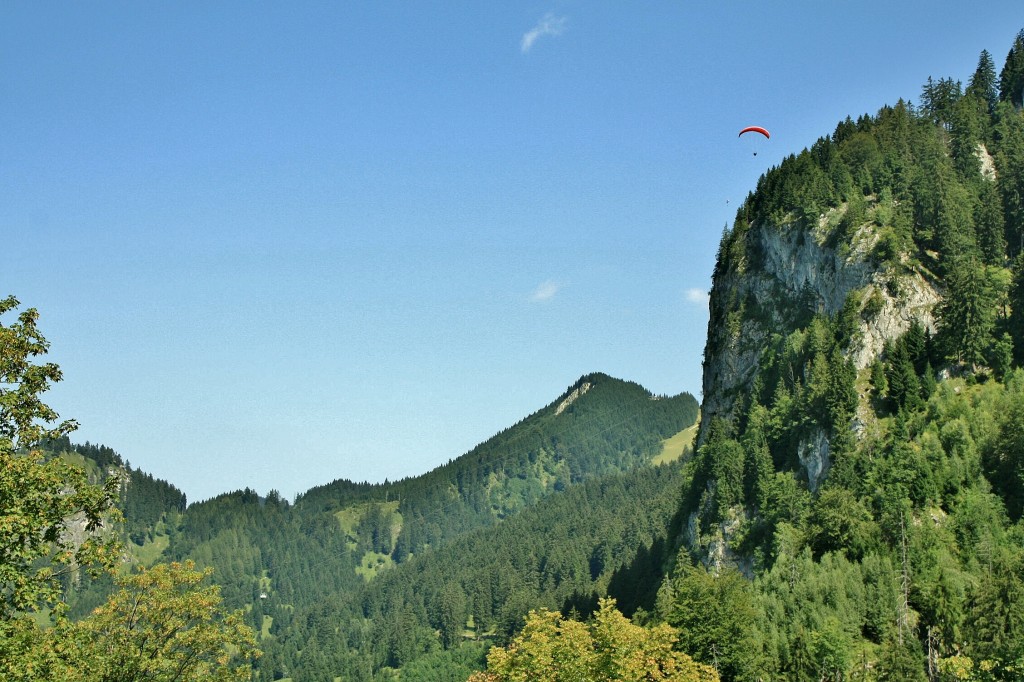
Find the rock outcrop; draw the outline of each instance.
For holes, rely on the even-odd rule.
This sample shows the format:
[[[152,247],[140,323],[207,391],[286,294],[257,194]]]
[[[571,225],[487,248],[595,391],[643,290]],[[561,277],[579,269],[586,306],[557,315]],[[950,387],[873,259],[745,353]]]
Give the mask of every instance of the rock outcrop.
[[[776,225],[755,223],[742,233],[724,236],[711,294],[711,314],[704,360],[702,414],[698,445],[706,440],[712,419],[719,417],[732,422],[750,392],[764,351],[774,334],[788,335],[816,314],[834,316],[849,304],[858,314],[858,328],[844,352],[858,371],[868,368],[881,353],[887,341],[899,338],[916,319],[932,332],[936,331],[933,309],[940,298],[937,284],[906,263],[885,266],[873,254],[879,235],[873,223],[862,224],[850,240],[837,238],[841,208],[821,216],[813,230],[797,222]],[[684,528],[682,542],[712,570],[728,564],[752,575],[751,559],[733,552],[733,539],[750,512],[740,504],[726,511],[724,520],[711,527],[701,528],[699,509],[691,512]],[[808,488],[814,493],[825,480],[831,465],[829,436],[823,429],[814,429],[799,442],[795,454],[805,474]],[[716,482],[709,482],[711,492]]]
[[[827,227],[835,222],[834,216],[822,215],[816,230],[809,230],[796,223],[751,226],[742,237],[745,247],[742,254],[724,268],[720,262],[711,293],[711,315],[704,361],[702,420],[698,444],[702,443],[712,418],[732,419],[739,399],[747,393],[758,368],[761,354],[772,335],[792,331],[798,318],[817,313],[833,316],[839,312],[851,296],[860,314],[859,330],[847,352],[858,370],[868,367],[881,352],[885,343],[902,335],[916,318],[932,331],[936,328],[932,311],[940,297],[936,285],[915,270],[886,268],[871,255],[878,237],[872,225],[861,226],[851,242],[836,243],[835,232]]]

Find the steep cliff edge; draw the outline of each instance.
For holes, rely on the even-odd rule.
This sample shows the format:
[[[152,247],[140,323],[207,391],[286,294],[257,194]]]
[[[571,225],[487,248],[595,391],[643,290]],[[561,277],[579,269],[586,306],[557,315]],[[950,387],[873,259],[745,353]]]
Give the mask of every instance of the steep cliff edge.
[[[858,226],[851,241],[841,241],[841,219],[848,208],[844,206],[822,215],[812,230],[795,221],[779,224],[755,223],[743,231],[724,236],[710,300],[711,311],[703,370],[703,410],[698,445],[705,441],[709,425],[716,417],[731,421],[748,394],[760,364],[761,356],[773,335],[786,334],[804,325],[813,315],[836,316],[847,306],[857,314],[857,328],[844,351],[858,371],[867,368],[881,353],[885,343],[901,336],[916,319],[930,331],[935,332],[934,306],[940,301],[939,285],[924,269],[886,266],[875,255],[880,229],[871,221]]]
[[[723,236],[711,294],[711,310],[703,370],[703,404],[698,445],[706,443],[713,422],[737,423],[749,405],[765,352],[776,340],[807,326],[814,317],[834,319],[846,313],[855,326],[841,351],[857,373],[865,371],[882,354],[884,346],[903,336],[915,320],[932,334],[936,329],[934,309],[941,299],[941,286],[924,267],[909,267],[906,256],[886,265],[877,255],[882,229],[870,218],[851,228],[843,219],[850,209],[846,204],[822,214],[810,228],[798,219],[780,222],[756,221],[748,226],[737,220],[738,228]],[[738,504],[721,512],[717,523],[709,523],[706,512],[709,498],[715,497],[718,481],[712,478],[705,483],[707,494],[701,508],[689,510],[683,541],[708,567],[737,566],[750,575],[754,568],[751,560],[735,550],[736,536],[750,520],[751,510]],[[804,430],[794,444],[801,478],[812,493],[824,482],[831,466],[830,435],[824,426],[814,425]],[[861,394],[849,428],[860,432],[871,412],[866,394]],[[868,216],[889,209],[872,197],[868,201]]]
[[[902,104],[853,123],[848,119],[830,136],[766,173],[739,211],[733,227],[723,235],[714,272],[703,371],[703,398],[695,482],[684,502],[681,543],[707,565],[735,564],[752,572],[751,548],[736,552],[744,536],[757,523],[769,484],[753,473],[758,467],[791,476],[794,484],[814,497],[828,478],[840,447],[851,451],[873,424],[903,409],[910,381],[913,404],[925,399],[921,384],[934,385],[938,368],[955,369],[971,353],[970,369],[986,363],[1007,320],[1004,311],[993,317],[994,299],[1005,295],[1011,251],[996,197],[1001,193],[999,155],[991,154],[983,141],[960,142],[944,127]],[[878,384],[877,375],[894,372],[888,351],[914,329],[913,374],[892,390]],[[974,308],[957,314],[944,302],[981,291]],[[941,349],[935,341],[943,333],[942,310],[949,317]]]

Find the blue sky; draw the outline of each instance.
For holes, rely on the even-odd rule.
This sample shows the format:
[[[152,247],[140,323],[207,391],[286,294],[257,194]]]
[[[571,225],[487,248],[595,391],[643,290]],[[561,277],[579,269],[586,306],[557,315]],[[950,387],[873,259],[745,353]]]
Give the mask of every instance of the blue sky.
[[[50,405],[82,423],[75,440],[108,444],[137,466],[179,485],[193,501],[243,487],[294,494],[337,478],[377,481],[416,475],[455,457],[552,400],[579,376],[595,370],[638,382],[658,393],[699,392],[710,274],[720,233],[762,171],[835,129],[836,122],[918,94],[927,76],[968,79],[986,48],[1000,67],[1024,16],[1018,1],[958,2],[420,2],[15,2],[0,4],[0,227],[5,242],[0,292],[35,308],[66,379],[48,394]],[[755,123],[773,131],[771,141],[737,139],[738,129]]]

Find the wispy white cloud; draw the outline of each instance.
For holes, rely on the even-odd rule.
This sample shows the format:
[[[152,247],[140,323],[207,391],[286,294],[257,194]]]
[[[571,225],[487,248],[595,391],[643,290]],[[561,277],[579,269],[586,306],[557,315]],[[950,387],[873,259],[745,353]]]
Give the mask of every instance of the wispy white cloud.
[[[536,302],[545,302],[550,300],[557,294],[561,287],[560,284],[552,280],[548,280],[538,285],[530,295],[530,300]]]
[[[543,36],[556,36],[561,35],[564,31],[568,20],[567,17],[561,17],[557,16],[552,13],[546,13],[536,25],[523,35],[521,42],[521,49],[522,53],[528,52],[533,46],[536,41]]]
[[[709,304],[709,295],[707,291],[699,288],[689,288],[684,293],[685,300],[689,303],[707,307]]]

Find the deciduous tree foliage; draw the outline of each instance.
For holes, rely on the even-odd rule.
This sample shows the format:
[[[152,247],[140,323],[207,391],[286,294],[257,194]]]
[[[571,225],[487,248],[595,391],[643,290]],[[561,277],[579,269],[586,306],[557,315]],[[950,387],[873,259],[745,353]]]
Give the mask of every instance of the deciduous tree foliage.
[[[645,628],[634,624],[617,611],[613,600],[602,599],[592,620],[588,624],[565,618],[558,613],[545,610],[531,611],[522,630],[506,648],[494,647],[487,656],[487,671],[471,675],[469,682],[714,682],[720,678],[712,667],[694,662],[690,657],[675,648],[677,640],[675,629],[665,624]]]
[[[253,631],[244,623],[244,612],[226,613],[222,607],[219,587],[206,583],[213,570],[197,571],[192,562],[159,565],[119,580],[120,590],[88,617],[76,623],[66,622],[52,632],[53,647],[62,653],[61,677],[69,682],[205,682],[241,682],[250,678],[250,662],[259,656]]]
[[[113,512],[112,507],[116,492],[116,479],[103,486],[91,485],[82,471],[56,459],[47,461],[36,448],[43,440],[61,437],[77,426],[70,420],[54,424],[59,415],[39,397],[62,375],[56,364],[35,362],[48,351],[48,344],[37,326],[38,314],[34,308],[21,312],[14,323],[0,324],[0,670],[7,669],[10,679],[36,679],[41,629],[26,613],[53,608],[52,615],[59,619],[64,611],[60,598],[60,578],[82,566],[102,568],[116,563],[117,538],[94,533]],[[0,301],[0,316],[13,312],[20,305],[13,296]],[[73,524],[90,534],[77,539],[69,527]]]
[[[77,427],[71,419],[51,426],[59,417],[40,397],[62,374],[54,363],[35,364],[35,359],[48,351],[48,344],[37,327],[38,312],[28,308],[10,325],[0,325],[0,619],[9,620],[18,613],[55,605],[59,601],[59,572],[83,565],[111,563],[115,558],[112,552],[116,545],[112,537],[91,536],[78,543],[68,527],[72,522],[90,533],[100,528],[115,499],[117,481],[111,478],[105,486],[90,485],[82,471],[57,459],[46,461],[36,447],[46,439],[60,437]],[[19,304],[15,298],[9,297],[0,302],[0,315],[14,311]]]
[[[61,585],[79,578],[80,568],[96,573],[115,569],[123,557],[117,534],[110,528],[120,516],[113,506],[119,494],[119,477],[110,474],[103,485],[91,484],[83,470],[55,457],[47,458],[38,447],[43,442],[59,441],[76,426],[72,420],[51,425],[59,417],[39,396],[62,375],[54,363],[36,364],[35,359],[47,352],[48,344],[37,327],[38,312],[28,308],[11,325],[0,324],[0,670],[4,682],[44,680],[131,682],[137,680],[241,680],[249,678],[249,667],[245,659],[255,654],[252,631],[242,624],[240,613],[221,618],[219,588],[197,586],[209,574],[194,572],[191,565],[160,566],[122,580],[123,590],[81,623],[68,620]],[[48,614],[53,626],[44,631],[29,613]],[[0,301],[0,316],[19,306],[14,297]]]

